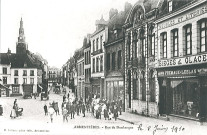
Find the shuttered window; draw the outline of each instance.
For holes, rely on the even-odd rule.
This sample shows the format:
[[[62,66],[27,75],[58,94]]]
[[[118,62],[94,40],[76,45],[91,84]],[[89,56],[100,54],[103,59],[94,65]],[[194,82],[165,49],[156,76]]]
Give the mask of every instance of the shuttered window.
[[[163,33],[161,33],[161,49],[160,47],[161,51],[161,58],[167,58],[167,33],[165,32]]]
[[[174,29],[172,32],[173,36],[172,39],[173,37],[173,57],[178,57],[178,29]]]
[[[200,27],[200,52],[206,52],[207,50],[207,20],[203,20],[202,22],[201,20]]]
[[[185,54],[188,55],[192,54],[192,25],[187,25],[183,28],[185,28],[185,52],[186,50]]]

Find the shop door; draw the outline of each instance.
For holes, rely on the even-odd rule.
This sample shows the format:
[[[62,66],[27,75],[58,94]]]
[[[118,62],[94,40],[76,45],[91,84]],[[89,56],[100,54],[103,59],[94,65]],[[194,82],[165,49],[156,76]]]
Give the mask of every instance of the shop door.
[[[202,77],[201,81],[199,82],[201,83],[200,87],[201,85],[200,90],[200,115],[202,119],[202,121],[207,120],[207,78]]]
[[[166,87],[167,86],[163,85],[163,79],[159,79],[158,82],[159,80],[159,114],[162,114],[160,115],[165,114],[166,114],[166,108],[165,110],[166,106]]]

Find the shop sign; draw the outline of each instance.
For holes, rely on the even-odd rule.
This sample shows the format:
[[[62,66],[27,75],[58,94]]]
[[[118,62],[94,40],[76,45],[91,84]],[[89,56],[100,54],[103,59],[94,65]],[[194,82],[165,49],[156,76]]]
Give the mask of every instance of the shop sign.
[[[177,66],[190,65],[194,64],[207,63],[207,54],[203,54],[201,55],[197,55],[185,57],[179,58],[170,59],[158,60],[158,68],[166,67]]]
[[[207,13],[207,7],[205,4],[205,6],[191,12],[177,18],[169,20],[169,21],[159,24],[158,27],[159,30],[169,27],[170,27],[172,26],[183,22],[196,17],[201,15],[205,13]]]
[[[202,68],[198,69],[191,69],[177,70],[171,70],[159,71],[158,73],[158,77],[174,76],[180,76],[195,75],[207,75],[207,68]]]

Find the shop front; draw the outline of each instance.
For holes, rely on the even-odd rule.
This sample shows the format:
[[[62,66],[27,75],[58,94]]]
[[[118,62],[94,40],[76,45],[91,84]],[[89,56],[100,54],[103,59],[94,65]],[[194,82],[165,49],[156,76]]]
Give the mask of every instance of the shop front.
[[[200,119],[205,120],[207,115],[207,67],[205,63],[204,65],[184,66],[158,69],[158,79],[160,91],[159,92],[159,113],[162,114],[168,114],[176,116],[185,117],[191,119]]]

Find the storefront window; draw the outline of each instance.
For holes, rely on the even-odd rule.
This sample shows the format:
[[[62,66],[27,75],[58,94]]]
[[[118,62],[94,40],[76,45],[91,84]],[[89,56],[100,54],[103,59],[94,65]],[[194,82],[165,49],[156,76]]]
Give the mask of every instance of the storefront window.
[[[19,93],[19,86],[13,86],[12,89],[12,93]]]
[[[173,113],[179,115],[181,115],[189,117],[196,117],[199,112],[200,90],[199,92],[198,84],[198,80],[196,79],[179,79],[177,80],[171,80],[171,88],[173,91]]]

